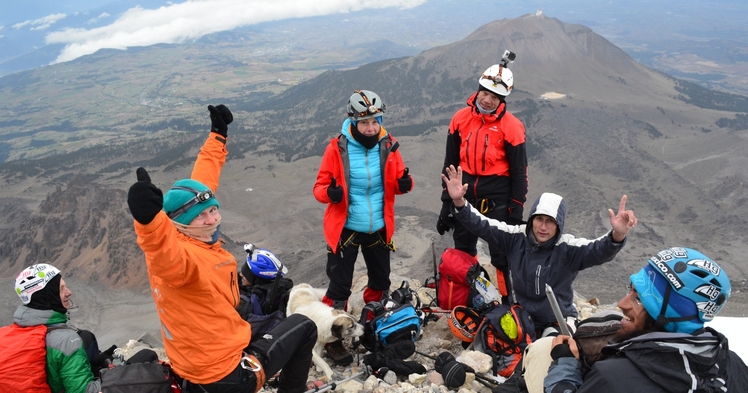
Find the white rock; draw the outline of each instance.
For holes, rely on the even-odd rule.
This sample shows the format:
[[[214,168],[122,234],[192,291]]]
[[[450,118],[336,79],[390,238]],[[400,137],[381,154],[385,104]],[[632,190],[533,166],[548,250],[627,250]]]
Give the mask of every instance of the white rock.
[[[401,388],[403,392],[411,392],[416,390],[415,386],[407,382],[402,382],[400,385]]]
[[[364,390],[369,391],[373,390],[374,389],[378,386],[380,381],[374,375],[370,375],[364,383]]]
[[[337,385],[336,391],[357,392],[361,391],[362,390],[364,386],[361,382],[354,380],[350,380]]]
[[[410,374],[408,377],[410,383],[416,386],[419,386],[426,380],[427,376],[426,374]]]
[[[484,353],[478,352],[479,351],[466,350],[458,357],[458,361],[467,365],[474,369],[477,372],[481,374],[485,373],[491,370],[492,364],[492,360],[490,356]]]

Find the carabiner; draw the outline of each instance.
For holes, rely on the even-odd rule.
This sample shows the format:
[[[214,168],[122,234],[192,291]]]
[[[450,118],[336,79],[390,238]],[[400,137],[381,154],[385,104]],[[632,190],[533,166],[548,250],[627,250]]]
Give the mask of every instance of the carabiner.
[[[260,363],[254,359],[249,357],[250,356],[245,356],[241,358],[240,364],[242,368],[255,372],[261,371],[262,367]]]

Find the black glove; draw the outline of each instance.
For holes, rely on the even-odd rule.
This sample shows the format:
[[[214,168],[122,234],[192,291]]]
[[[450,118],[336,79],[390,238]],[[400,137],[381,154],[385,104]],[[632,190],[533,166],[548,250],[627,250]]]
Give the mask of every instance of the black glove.
[[[552,360],[556,360],[563,357],[575,357],[568,343],[564,343],[556,345],[552,349],[551,354]]]
[[[523,206],[517,202],[511,201],[507,210],[508,210],[508,217],[506,223],[510,225],[519,225],[527,223],[523,219]]]
[[[334,177],[332,177],[331,182],[327,189],[327,193],[329,198],[333,204],[337,204],[343,200],[343,191],[342,187],[338,186]]]
[[[222,104],[215,107],[209,104],[208,109],[210,113],[210,118],[212,123],[211,132],[214,132],[224,137],[227,137],[228,127],[227,127],[233,120],[233,116],[231,112],[225,105]]]
[[[443,235],[450,230],[454,228],[454,218],[450,210],[450,204],[444,202],[436,225],[438,233],[441,235]]]
[[[136,172],[138,181],[130,187],[128,194],[128,205],[134,219],[138,222],[145,225],[151,222],[163,207],[163,192],[153,184],[145,168],[139,167]]]
[[[465,383],[466,377],[466,372],[465,365],[456,361],[453,355],[447,352],[442,352],[437,358],[435,362],[435,371],[440,373],[444,380],[445,385],[449,388],[456,388],[461,386]]]
[[[105,351],[99,353],[91,362],[91,368],[95,378],[98,378],[100,374],[100,370],[108,368],[113,359],[113,355],[114,351],[117,347],[116,345],[112,345],[110,348]]]
[[[413,185],[413,181],[411,176],[409,174],[409,168],[406,167],[404,170],[403,175],[402,177],[397,179],[399,189],[401,193],[406,193],[410,191]]]

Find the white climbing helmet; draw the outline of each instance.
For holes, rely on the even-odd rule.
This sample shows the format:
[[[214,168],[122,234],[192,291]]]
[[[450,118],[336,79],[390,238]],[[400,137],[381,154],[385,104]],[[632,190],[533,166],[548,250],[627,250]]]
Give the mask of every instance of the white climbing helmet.
[[[378,117],[381,117],[385,111],[386,107],[380,97],[374,92],[367,90],[355,90],[353,94],[350,97],[347,106],[347,112],[349,117],[354,121]]]
[[[483,73],[479,79],[479,84],[490,91],[502,96],[506,96],[510,94],[513,88],[513,72],[508,68],[508,64],[514,61],[516,54],[508,50],[506,50],[500,63],[491,66]]]
[[[36,292],[42,290],[50,280],[60,273],[58,269],[51,265],[47,264],[35,264],[24,269],[17,277],[15,281],[15,288],[16,292],[24,304],[28,304],[31,300],[31,295]]]

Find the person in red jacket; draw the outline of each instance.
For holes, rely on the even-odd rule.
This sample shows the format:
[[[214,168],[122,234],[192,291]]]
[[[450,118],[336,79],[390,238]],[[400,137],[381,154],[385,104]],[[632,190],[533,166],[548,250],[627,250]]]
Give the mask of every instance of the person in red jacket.
[[[144,251],[152,294],[159,316],[166,353],[175,372],[187,381],[187,392],[254,392],[261,389],[266,377],[272,377],[281,369],[278,392],[304,392],[317,332],[315,323],[303,315],[291,315],[262,337],[252,340],[251,327],[235,310],[240,300],[236,258],[222,247],[223,241],[219,238],[220,206],[215,194],[218,187],[221,170],[228,154],[226,147],[228,128],[234,117],[226,106],[210,106],[211,131],[198,156],[190,178],[177,181],[165,195],[155,186],[144,168],[137,168],[137,182],[131,186],[128,195],[128,205],[133,216],[138,245]]]
[[[487,217],[515,225],[522,224],[524,206],[528,189],[527,162],[524,125],[507,110],[506,98],[513,90],[513,74],[507,65],[516,58],[514,52],[506,51],[501,62],[490,67],[479,77],[478,91],[468,98],[466,107],[458,111],[451,120],[447,141],[445,159],[442,173],[446,174],[446,168],[460,166],[463,171],[463,179],[469,186],[465,199]],[[473,256],[477,256],[477,237],[452,217],[449,208],[452,201],[444,184],[441,199],[443,204],[437,223],[437,230],[441,236],[453,228],[454,247]],[[497,270],[497,285],[502,296],[502,303],[506,303],[511,291],[507,259],[498,249],[489,244],[491,263]]]
[[[330,282],[323,302],[337,309],[346,309],[351,290],[354,268],[360,245],[367,268],[368,282],[363,297],[365,302],[379,301],[386,296],[390,286],[390,252],[396,250],[392,240],[394,229],[394,209],[395,195],[410,192],[413,187],[413,180],[403,162],[399,149],[399,144],[381,125],[385,105],[376,93],[366,90],[356,90],[350,97],[347,107],[348,118],[342,124],[341,134],[331,140],[324,153],[313,190],[315,198],[320,202],[328,205],[324,215],[324,233],[327,244],[328,254],[326,271]],[[340,340],[327,346],[327,354],[339,365],[349,365],[353,358],[344,348]]]

